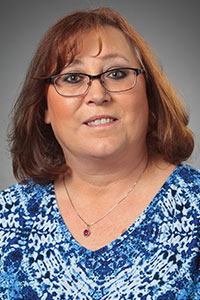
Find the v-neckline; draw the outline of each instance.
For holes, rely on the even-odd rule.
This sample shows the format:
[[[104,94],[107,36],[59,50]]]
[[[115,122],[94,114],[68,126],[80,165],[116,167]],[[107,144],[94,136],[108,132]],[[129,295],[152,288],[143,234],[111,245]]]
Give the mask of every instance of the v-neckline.
[[[154,197],[147,206],[132,224],[118,237],[106,245],[99,248],[99,249],[95,250],[91,250],[80,244],[74,237],[69,230],[67,226],[64,221],[60,211],[58,205],[55,192],[54,185],[51,186],[53,195],[54,197],[53,199],[55,207],[57,220],[61,228],[63,236],[65,237],[66,235],[70,238],[70,242],[74,244],[78,248],[85,251],[90,254],[91,253],[97,253],[101,252],[108,251],[119,244],[125,239],[127,238],[129,234],[135,230],[145,219],[147,214],[148,214],[148,211],[155,208],[157,203],[160,198],[160,194],[165,194],[168,183],[174,176],[182,165],[178,165],[172,172],[167,179],[163,184]]]

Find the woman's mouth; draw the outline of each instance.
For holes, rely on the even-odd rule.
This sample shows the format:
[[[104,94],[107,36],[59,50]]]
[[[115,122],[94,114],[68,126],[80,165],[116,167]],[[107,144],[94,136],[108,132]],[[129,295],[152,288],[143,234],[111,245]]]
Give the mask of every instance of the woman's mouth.
[[[93,116],[92,116],[85,121],[84,124],[88,126],[89,127],[99,127],[111,125],[118,120],[115,116],[111,115],[95,115]]]
[[[86,122],[86,125],[91,126],[105,125],[106,124],[112,123],[117,120],[113,118],[101,118],[99,119],[98,119]]]

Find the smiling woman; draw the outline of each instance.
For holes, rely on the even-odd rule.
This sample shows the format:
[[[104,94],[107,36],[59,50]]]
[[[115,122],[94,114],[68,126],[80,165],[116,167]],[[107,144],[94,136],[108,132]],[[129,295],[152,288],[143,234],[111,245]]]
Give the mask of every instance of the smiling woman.
[[[13,126],[10,135],[10,141],[14,173],[19,183],[1,192],[0,201],[1,230],[0,253],[0,293],[1,299],[89,299],[93,300],[114,299],[150,299],[154,300],[187,299],[199,299],[199,249],[200,171],[183,164],[193,151],[194,142],[192,133],[188,127],[188,117],[177,95],[152,57],[150,48],[122,16],[107,7],[89,11],[74,12],[60,20],[50,29],[42,40],[31,63],[23,88],[13,111]]]
[[[107,9],[102,9],[93,13],[81,12],[72,14],[61,20],[50,29],[42,40],[30,65],[26,80],[20,96],[16,104],[14,112],[14,126],[10,136],[11,144],[11,151],[13,154],[13,162],[14,174],[19,180],[23,180],[29,177],[40,183],[46,183],[54,181],[58,175],[66,170],[66,161],[64,157],[62,149],[56,139],[50,126],[46,126],[43,121],[46,108],[46,87],[47,81],[50,77],[66,71],[66,66],[70,72],[70,65],[79,71],[82,70],[85,74],[85,68],[80,69],[82,62],[78,59],[78,55],[83,47],[83,42],[86,45],[85,52],[90,48],[92,43],[96,41],[96,52],[92,55],[97,56],[101,53],[102,43],[100,34],[106,26],[111,26],[117,31],[124,42],[123,46],[126,51],[134,53],[138,68],[144,69],[149,109],[149,119],[147,141],[147,146],[149,151],[161,154],[165,160],[173,164],[178,164],[188,158],[193,150],[193,137],[187,126],[188,122],[188,118],[186,113],[180,103],[179,98],[167,81],[163,73],[156,64],[151,55],[151,50],[149,47],[125,19]],[[106,43],[115,50],[102,59],[105,64],[110,61],[113,63],[112,68],[130,66],[124,53],[116,53],[116,49],[111,42],[112,36]],[[90,30],[90,36],[88,45],[85,39],[86,35]],[[115,61],[117,56],[120,61]],[[31,106],[31,110],[26,108]],[[94,31],[91,35],[91,29]]]

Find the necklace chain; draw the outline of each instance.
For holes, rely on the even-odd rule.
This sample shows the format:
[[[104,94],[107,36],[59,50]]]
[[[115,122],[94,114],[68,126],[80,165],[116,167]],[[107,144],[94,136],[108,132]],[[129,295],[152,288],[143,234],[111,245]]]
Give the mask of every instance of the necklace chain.
[[[86,226],[86,228],[83,232],[83,235],[86,237],[90,235],[91,234],[90,227],[96,224],[106,217],[109,214],[122,202],[126,199],[133,190],[139,181],[143,176],[148,166],[148,160],[147,162],[144,169],[140,175],[138,177],[134,183],[130,188],[126,194],[113,206],[101,217],[95,221],[90,223],[87,223],[82,217],[76,209],[71,198],[65,182],[64,175],[63,178],[63,182],[65,190],[67,194],[69,200],[74,210],[78,216],[83,222]]]

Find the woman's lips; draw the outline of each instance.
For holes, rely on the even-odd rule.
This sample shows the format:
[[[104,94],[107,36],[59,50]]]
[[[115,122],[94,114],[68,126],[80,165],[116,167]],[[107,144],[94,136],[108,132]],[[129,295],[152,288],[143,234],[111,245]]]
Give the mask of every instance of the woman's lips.
[[[94,116],[90,118],[86,121],[84,123],[85,125],[90,126],[104,126],[108,124],[111,124],[117,120],[117,118],[112,116],[104,115],[106,116]]]

